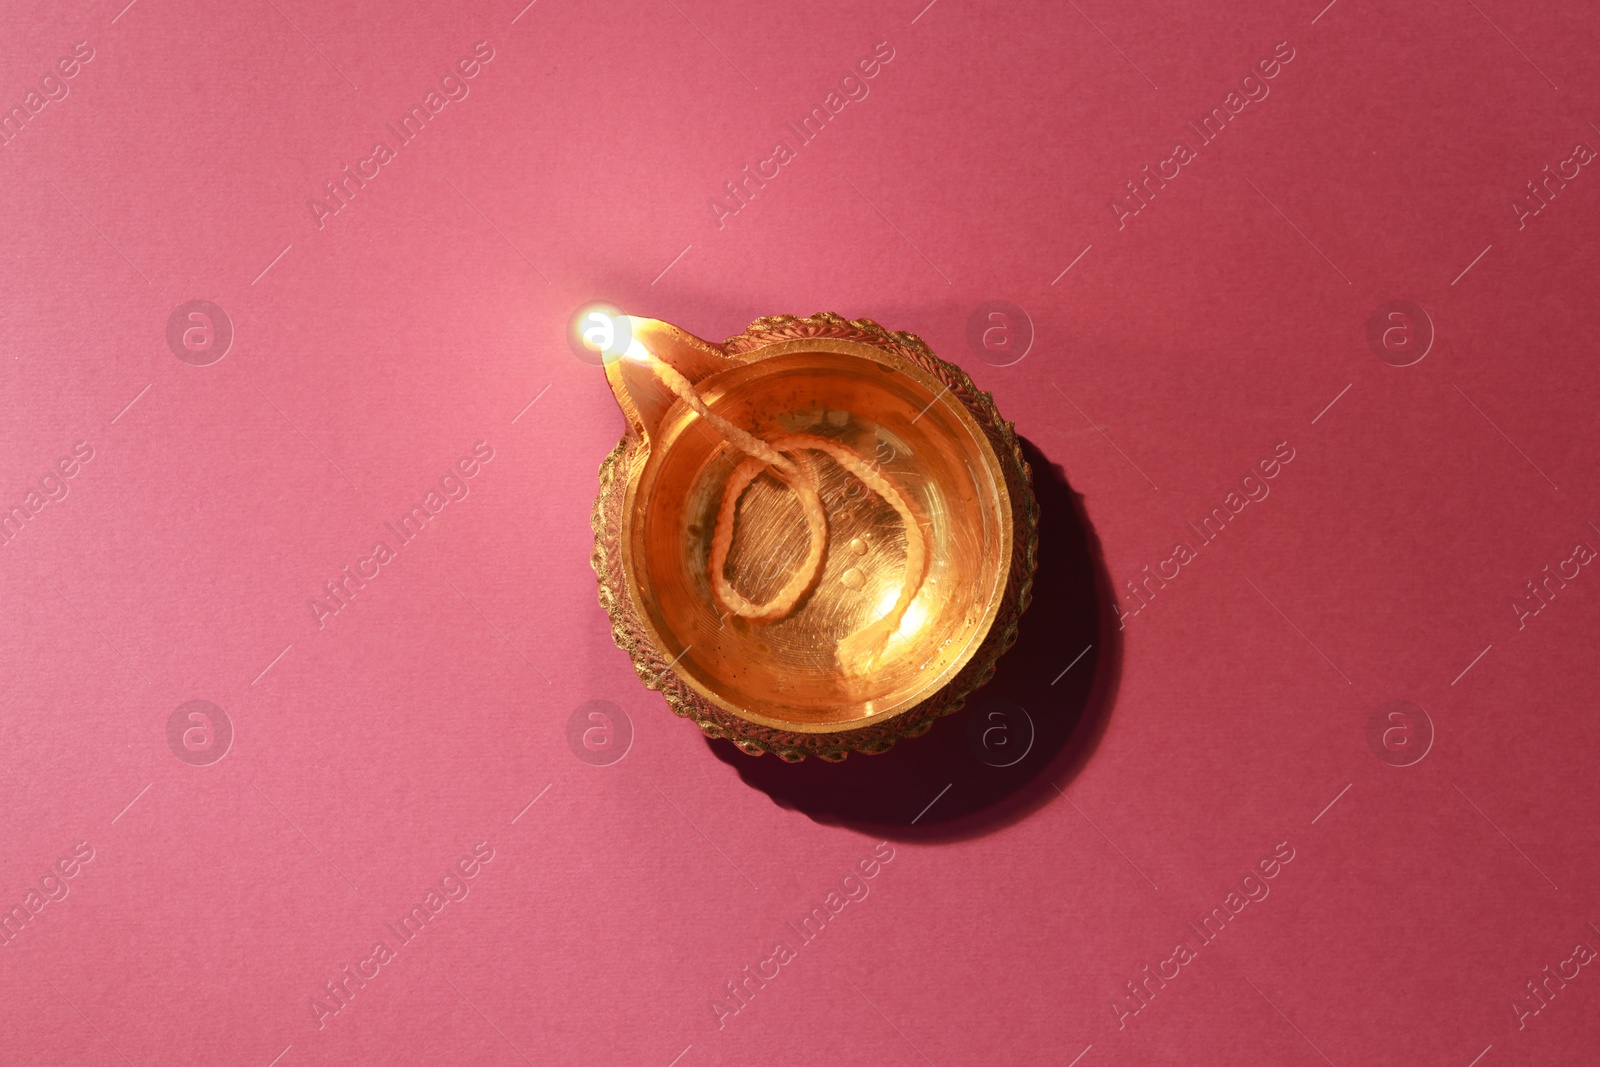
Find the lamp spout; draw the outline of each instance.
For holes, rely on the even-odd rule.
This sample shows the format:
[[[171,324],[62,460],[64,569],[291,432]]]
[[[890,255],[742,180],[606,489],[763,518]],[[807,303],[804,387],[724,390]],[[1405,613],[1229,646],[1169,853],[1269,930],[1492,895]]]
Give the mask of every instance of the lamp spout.
[[[661,378],[648,364],[651,357],[678,372],[691,384],[730,365],[733,361],[720,345],[713,344],[660,320],[627,316],[624,323],[631,334],[620,357],[607,360],[605,371],[614,396],[628,423],[629,430],[648,444],[654,436],[663,416],[678,398],[662,383]]]

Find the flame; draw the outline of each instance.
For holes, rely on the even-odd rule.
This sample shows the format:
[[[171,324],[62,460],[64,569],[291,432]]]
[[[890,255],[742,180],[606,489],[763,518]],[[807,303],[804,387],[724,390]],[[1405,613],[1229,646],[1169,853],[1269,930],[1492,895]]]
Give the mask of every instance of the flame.
[[[609,304],[589,304],[572,316],[571,327],[574,338],[578,344],[601,357],[608,364],[619,358],[630,358],[643,362],[650,358],[650,353],[634,338],[629,317]]]

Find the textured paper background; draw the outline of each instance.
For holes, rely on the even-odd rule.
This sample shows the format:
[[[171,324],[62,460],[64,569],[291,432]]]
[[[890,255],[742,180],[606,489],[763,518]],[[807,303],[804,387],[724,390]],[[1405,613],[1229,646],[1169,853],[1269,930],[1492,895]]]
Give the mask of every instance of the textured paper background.
[[[1577,945],[1598,946],[1593,633],[1600,616],[1595,463],[1594,262],[1600,179],[1574,146],[1600,146],[1596,17],[1584,5],[1470,0],[1221,4],[739,4],[718,0],[449,4],[12,0],[0,39],[5,235],[0,267],[0,504],[20,507],[1,548],[0,1062],[23,1064],[1073,1064],[1549,1064],[1593,1061],[1600,980]],[[831,310],[914,331],[974,374],[1032,445],[1046,506],[1046,571],[1020,647],[976,707],[887,758],[791,769],[712,747],[637,682],[595,602],[588,523],[597,466],[622,429],[605,384],[561,340],[572,309],[597,297],[719,339],[760,315]],[[969,319],[992,299],[1023,308],[1035,339],[1018,363],[967,345]],[[1037,744],[1011,768],[967,738],[1002,699],[1027,710]],[[386,531],[478,445],[492,456],[404,547]],[[1292,856],[1210,943],[1192,929],[1275,850]],[[877,850],[891,856],[808,944],[790,928]],[[213,301],[235,334],[224,357],[199,334],[170,346],[168,320],[189,300]],[[591,700],[616,704],[613,763],[568,743],[568,718]],[[783,139],[796,156],[735,212],[707,204]],[[396,555],[333,615],[309,605],[382,539]],[[324,218],[308,205],[346,166],[377,171]],[[433,90],[442,106],[404,146],[386,129]],[[1368,319],[1391,300],[1411,301],[1389,343],[1368,344]],[[1160,171],[1182,140],[1195,157],[1136,202],[1124,184]],[[388,928],[433,889],[440,908],[409,943]],[[805,146],[785,124],[856,93]],[[1130,591],[1182,542],[1196,553],[1172,580]],[[1188,526],[1230,501],[1243,509],[1209,545]],[[879,45],[893,56],[867,81],[839,82]],[[1294,455],[1270,481],[1242,481],[1280,448]],[[763,986],[752,980],[782,941],[795,953]],[[1189,128],[1216,107],[1227,123],[1209,144]],[[173,712],[192,699],[220,708],[205,725]],[[474,77],[440,81],[482,41]],[[482,842],[472,879],[440,881]],[[1275,77],[1240,84],[1278,50]]]

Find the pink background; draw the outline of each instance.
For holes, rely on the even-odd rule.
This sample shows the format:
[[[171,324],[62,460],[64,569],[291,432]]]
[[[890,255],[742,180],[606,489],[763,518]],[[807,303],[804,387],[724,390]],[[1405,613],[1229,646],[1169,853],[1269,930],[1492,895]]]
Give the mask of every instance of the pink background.
[[[0,908],[24,910],[0,952],[0,1062],[23,1064],[1035,1064],[1539,1064],[1591,1062],[1600,1032],[1600,975],[1585,965],[1534,1015],[1523,984],[1600,940],[1593,725],[1600,577],[1585,566],[1535,615],[1523,583],[1598,545],[1594,273],[1600,178],[1584,166],[1534,215],[1511,206],[1581,143],[1600,144],[1600,20],[1583,5],[1472,0],[1212,4],[740,3],[356,3],[18,0],[2,15],[0,101],[9,111],[83,40],[94,54],[0,151],[7,221],[0,270],[0,503],[19,506],[78,441],[94,452],[0,551]],[[1014,767],[988,767],[967,744],[970,711],[887,757],[791,768],[713,747],[638,684],[595,599],[588,522],[597,466],[622,429],[604,382],[561,339],[572,309],[595,297],[721,339],[759,315],[832,310],[915,331],[972,372],[1034,447],[1047,521],[1040,600],[992,692],[1028,709],[1039,743]],[[321,629],[308,604],[482,440],[494,453],[455,501]],[[481,40],[494,51],[466,88],[321,228],[308,205]],[[719,222],[707,204],[882,41],[894,57],[743,209]],[[1282,841],[1295,858],[1135,1014],[1114,1004]],[[1283,441],[1295,459],[1136,615],[1125,584],[1154,568]],[[1025,308],[1037,337],[1021,362],[995,367],[967,348],[968,317],[994,298]],[[619,704],[633,725],[632,750],[609,767],[583,763],[567,743],[567,717],[591,699]],[[225,359],[195,367],[168,348],[168,316],[191,298],[219,304],[236,330]],[[1420,304],[1437,335],[1421,362],[1391,367],[1367,344],[1367,319],[1391,299]],[[236,735],[223,760],[191,766],[167,742],[173,709],[196,698],[222,707]],[[1419,763],[1393,767],[1368,740],[1374,711],[1395,699],[1421,706],[1437,735]],[[494,855],[409,945],[385,931],[481,841]],[[1282,42],[1293,57],[1210,145],[1188,130]],[[785,926],[819,903],[883,840],[893,856],[809,945]],[[1110,201],[1183,138],[1198,155],[1120,226]],[[320,1026],[311,1001],[383,938],[395,957]],[[797,955],[721,1023],[711,1003],[781,941]],[[94,854],[42,909],[24,903],[80,841]]]

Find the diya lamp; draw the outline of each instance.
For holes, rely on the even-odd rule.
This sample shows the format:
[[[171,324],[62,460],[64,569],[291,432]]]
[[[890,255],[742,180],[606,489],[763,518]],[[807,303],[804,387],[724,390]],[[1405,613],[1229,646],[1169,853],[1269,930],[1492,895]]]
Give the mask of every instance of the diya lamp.
[[[596,306],[574,316],[574,346],[602,358],[608,382],[627,421],[626,434],[602,464],[592,523],[599,599],[641,680],[709,736],[728,739],[746,753],[841,761],[851,752],[877,753],[925,732],[991,677],[1030,600],[1037,546],[1037,505],[1015,431],[961,369],[937,357],[919,337],[831,314],[759,318],[745,332],[716,345],[669,324]]]

